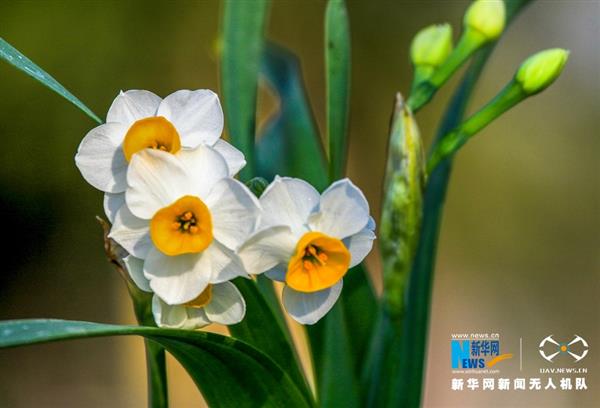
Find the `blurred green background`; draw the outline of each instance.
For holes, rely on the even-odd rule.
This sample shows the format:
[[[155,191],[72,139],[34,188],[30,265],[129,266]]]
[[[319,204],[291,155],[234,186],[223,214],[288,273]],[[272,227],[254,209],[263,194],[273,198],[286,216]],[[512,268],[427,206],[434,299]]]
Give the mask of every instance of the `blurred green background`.
[[[471,108],[480,107],[508,81],[523,58],[538,50],[558,46],[573,51],[563,76],[548,91],[523,103],[482,132],[459,153],[450,186],[442,230],[432,309],[425,407],[523,406],[590,407],[600,399],[599,363],[600,229],[599,181],[600,3],[596,1],[538,1],[528,7],[510,28],[485,70]],[[116,273],[104,261],[100,230],[93,217],[102,212],[102,194],[83,182],[72,159],[80,140],[95,124],[72,105],[5,63],[0,63],[0,214],[4,227],[3,267],[0,276],[0,318],[50,317],[120,323],[134,322],[126,292]],[[218,1],[153,2],[149,1],[0,1],[0,35],[49,72],[102,118],[120,89],[147,89],[164,96],[178,89],[219,88],[216,49],[220,11]],[[411,37],[424,25],[449,20],[458,34],[465,1],[348,1],[352,35],[352,78],[349,175],[364,191],[378,216],[389,118],[394,92],[408,90],[412,75],[407,56]],[[0,407],[58,406],[130,407],[145,406],[145,370],[141,340],[121,338],[78,341],[0,351]],[[564,339],[578,333],[590,342],[590,354],[580,363],[588,369],[588,391],[559,392],[455,393],[450,392],[449,339],[451,333],[500,332],[506,352],[513,351],[523,337],[524,371],[507,364],[506,376],[539,377],[538,367],[545,366],[537,353],[537,343],[549,333]],[[320,127],[324,130],[323,1],[274,0],[267,36],[299,54],[312,107]],[[173,407],[196,406],[202,399],[177,363],[170,361]],[[417,116],[424,138],[429,142],[457,77]],[[380,288],[377,255],[370,256],[375,285]]]

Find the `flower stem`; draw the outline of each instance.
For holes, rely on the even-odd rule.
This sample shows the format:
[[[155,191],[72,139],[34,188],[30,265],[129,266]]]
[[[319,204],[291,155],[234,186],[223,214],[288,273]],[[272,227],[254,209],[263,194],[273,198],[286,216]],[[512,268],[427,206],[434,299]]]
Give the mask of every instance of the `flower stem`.
[[[464,122],[457,128],[446,134],[437,140],[431,150],[431,154],[427,164],[427,174],[431,173],[440,162],[455,153],[473,136],[503,113],[517,104],[528,96],[517,82],[513,80],[491,101],[479,111]]]
[[[147,378],[148,396],[148,408],[168,408],[168,394],[165,352],[163,347],[151,340],[144,340],[146,353]],[[151,308],[152,295],[148,293],[140,291],[133,282],[127,281],[128,288],[132,301],[137,321],[139,325],[156,327]]]

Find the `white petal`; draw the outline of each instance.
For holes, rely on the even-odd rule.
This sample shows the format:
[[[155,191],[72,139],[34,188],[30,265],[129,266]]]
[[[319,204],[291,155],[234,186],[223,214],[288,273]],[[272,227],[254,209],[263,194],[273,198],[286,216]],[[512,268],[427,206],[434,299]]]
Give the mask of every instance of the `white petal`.
[[[212,322],[228,325],[239,323],[244,318],[246,307],[244,299],[238,289],[230,281],[212,286],[212,300],[203,308],[207,316]]]
[[[238,253],[243,262],[246,269],[250,274],[259,274],[268,270],[281,263],[286,264],[295,251],[297,240],[288,226],[277,226],[265,229],[255,234],[246,241],[240,248]]]
[[[201,328],[211,323],[203,309],[204,308],[193,308],[182,305],[169,305],[162,301],[158,296],[154,295],[152,303],[152,309],[155,320],[159,327],[175,328],[192,330],[193,329]]]
[[[128,207],[124,204],[117,213],[110,232],[109,237],[113,239],[132,255],[138,258],[145,259],[149,251],[153,246],[149,232],[149,222],[139,218],[132,214]]]
[[[237,277],[249,277],[239,256],[216,240],[214,240],[212,244],[203,252],[203,261],[206,265],[204,268],[212,271],[210,282],[213,283],[219,283],[231,280]]]
[[[279,264],[274,267],[270,269],[265,272],[265,276],[272,280],[278,281],[281,282],[285,282],[285,278],[287,271],[287,264]]]
[[[260,198],[260,202],[263,209],[261,224],[261,228],[264,227],[278,225],[289,225],[294,233],[299,233],[305,231],[305,225],[309,216],[319,203],[320,196],[316,190],[308,183],[300,179],[284,177],[276,177],[274,181],[266,188]]]
[[[227,163],[229,170],[229,175],[232,177],[236,175],[246,164],[246,161],[243,153],[232,145],[222,139],[218,139],[212,147],[219,152],[223,156]]]
[[[207,197],[209,193],[216,183],[229,175],[229,171],[227,163],[222,155],[212,148],[204,145],[200,145],[194,149],[185,149],[180,151],[176,156],[184,166],[189,176],[189,187],[193,190],[193,194],[203,199]]]
[[[179,305],[175,305],[171,306],[165,303],[155,294],[152,300],[152,310],[156,324],[160,327],[173,328],[182,328],[187,318],[186,307]]]
[[[131,90],[124,92],[120,92],[113,102],[107,114],[107,123],[117,122],[129,127],[136,121],[143,118],[155,116],[156,112],[161,101],[161,98],[151,92],[143,90]]]
[[[144,263],[144,274],[150,281],[150,286],[154,292],[160,296],[162,300],[169,304],[180,304],[188,302],[196,298],[205,289],[209,282],[211,275],[210,269],[206,270],[205,262],[202,262],[203,254],[187,254],[175,256],[166,256],[154,247],[148,253]]]
[[[366,228],[370,230],[374,231],[376,227],[376,224],[374,218],[371,216],[369,216],[369,218]]]
[[[333,306],[339,297],[341,293],[343,285],[343,281],[341,280],[332,287],[317,292],[307,293],[295,291],[286,285],[283,290],[283,303],[286,310],[294,319],[300,323],[311,325],[320,320]]]
[[[205,202],[210,211],[212,219],[214,237],[220,242],[232,249],[237,249],[246,239],[249,235],[254,230],[257,223],[260,210],[258,201],[248,188],[238,181],[230,178],[225,178],[216,183]]]
[[[357,265],[368,255],[372,248],[373,242],[376,238],[374,233],[371,229],[365,228],[359,232],[343,240],[344,245],[347,247],[351,255],[350,267],[353,267]]]
[[[223,114],[218,96],[213,92],[209,90],[179,90],[165,98],[160,105],[156,115],[164,117],[173,123],[180,135],[181,139],[182,145],[186,147],[195,147],[202,143],[212,146],[221,135],[223,128]]]
[[[130,277],[139,289],[146,292],[151,292],[148,279],[144,276],[143,271],[143,265],[144,261],[142,259],[129,255],[123,259],[124,262]]]
[[[85,180],[96,188],[102,191],[116,193],[125,191],[126,187],[126,177],[127,163],[120,145],[127,130],[126,126],[119,124],[112,123],[101,125],[91,130],[84,138],[79,146],[75,159],[76,164]]]
[[[135,154],[132,158],[127,177],[129,187],[126,192],[126,202],[133,214],[144,219],[150,219],[158,210],[171,204],[175,201],[191,192],[189,177],[182,163],[174,155],[158,150],[146,149]]]
[[[194,329],[201,328],[211,323],[210,319],[207,316],[204,308],[196,308],[186,307],[187,318],[182,328],[187,329]]]
[[[105,214],[111,223],[114,223],[117,211],[121,208],[121,206],[125,204],[125,193],[105,193],[103,200],[103,206]]]
[[[334,183],[322,194],[318,211],[310,217],[309,224],[312,230],[322,232],[328,235],[341,239],[357,233],[363,229],[369,221],[369,208],[367,200],[359,189],[349,179],[343,179]]]

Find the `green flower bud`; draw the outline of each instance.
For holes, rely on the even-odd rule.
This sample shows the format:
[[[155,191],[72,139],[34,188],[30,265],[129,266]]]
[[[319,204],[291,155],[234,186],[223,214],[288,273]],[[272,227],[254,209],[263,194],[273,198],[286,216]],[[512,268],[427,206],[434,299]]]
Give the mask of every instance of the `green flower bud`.
[[[464,18],[464,24],[465,28],[473,30],[482,36],[485,42],[494,40],[499,37],[504,29],[506,20],[506,14],[504,1],[500,0],[475,0],[466,11]]]
[[[446,59],[452,50],[453,46],[452,41],[452,28],[447,22],[446,24],[431,25],[419,31],[414,38],[411,45],[411,55],[412,63],[416,66],[425,66],[436,67],[441,65]]]
[[[260,197],[268,185],[269,183],[264,178],[260,177],[254,177],[246,182],[245,184],[256,197]]]
[[[406,285],[418,243],[422,216],[423,193],[425,184],[424,162],[422,142],[417,124],[410,109],[405,105],[401,95],[397,94],[389,139],[381,222],[380,223],[380,242],[384,265],[384,302],[387,311],[394,320],[402,315],[404,309]]]
[[[531,56],[526,60],[522,64],[518,70],[515,77],[516,81],[520,84],[525,92],[530,95],[540,92],[552,83],[561,73],[569,55],[569,51],[558,48],[541,51]]]

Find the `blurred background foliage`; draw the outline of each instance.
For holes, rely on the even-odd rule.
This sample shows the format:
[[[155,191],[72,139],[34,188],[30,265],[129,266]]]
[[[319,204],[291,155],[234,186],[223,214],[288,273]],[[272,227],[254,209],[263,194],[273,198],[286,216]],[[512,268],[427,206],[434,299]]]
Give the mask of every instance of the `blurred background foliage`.
[[[540,362],[536,350],[540,339],[551,333],[564,338],[576,333],[586,338],[592,347],[600,345],[598,297],[600,293],[599,117],[600,71],[600,5],[599,1],[535,1],[514,23],[497,48],[481,80],[470,110],[481,106],[505,84],[525,57],[542,48],[563,47],[573,51],[564,75],[549,90],[500,118],[459,153],[450,186],[442,229],[434,292],[424,405],[433,407],[476,406],[491,397],[485,393],[451,394],[448,339],[451,333],[500,332],[505,348],[515,350],[520,336],[524,339],[524,376],[536,376]],[[101,193],[93,190],[79,175],[72,158],[81,139],[94,123],[77,109],[4,62],[0,66],[0,214],[4,231],[3,270],[0,276],[0,318],[52,317],[105,322],[134,323],[125,287],[103,257],[100,230],[93,217],[101,212]],[[178,89],[218,88],[217,43],[220,9],[218,1],[4,1],[0,3],[0,35],[61,82],[102,118],[119,89],[147,89],[164,96]],[[366,193],[374,213],[378,216],[389,122],[394,92],[408,90],[412,74],[408,60],[409,41],[419,28],[435,22],[451,21],[457,33],[467,1],[383,1],[348,0],[352,39],[352,73],[349,175]],[[137,339],[106,338],[0,351],[0,406],[144,406],[146,396],[142,341]],[[322,134],[324,129],[325,92],[323,50],[324,1],[273,0],[268,37],[298,54],[313,109]],[[597,370],[590,370],[587,392],[503,393],[507,405],[550,406],[590,406],[599,399]],[[172,406],[196,406],[202,399],[177,363],[170,361]],[[430,140],[452,87],[447,85],[417,117],[423,138]],[[277,109],[268,93],[261,94],[263,115]],[[381,287],[377,254],[370,257],[375,287]],[[592,351],[585,365],[598,368],[600,353]]]

